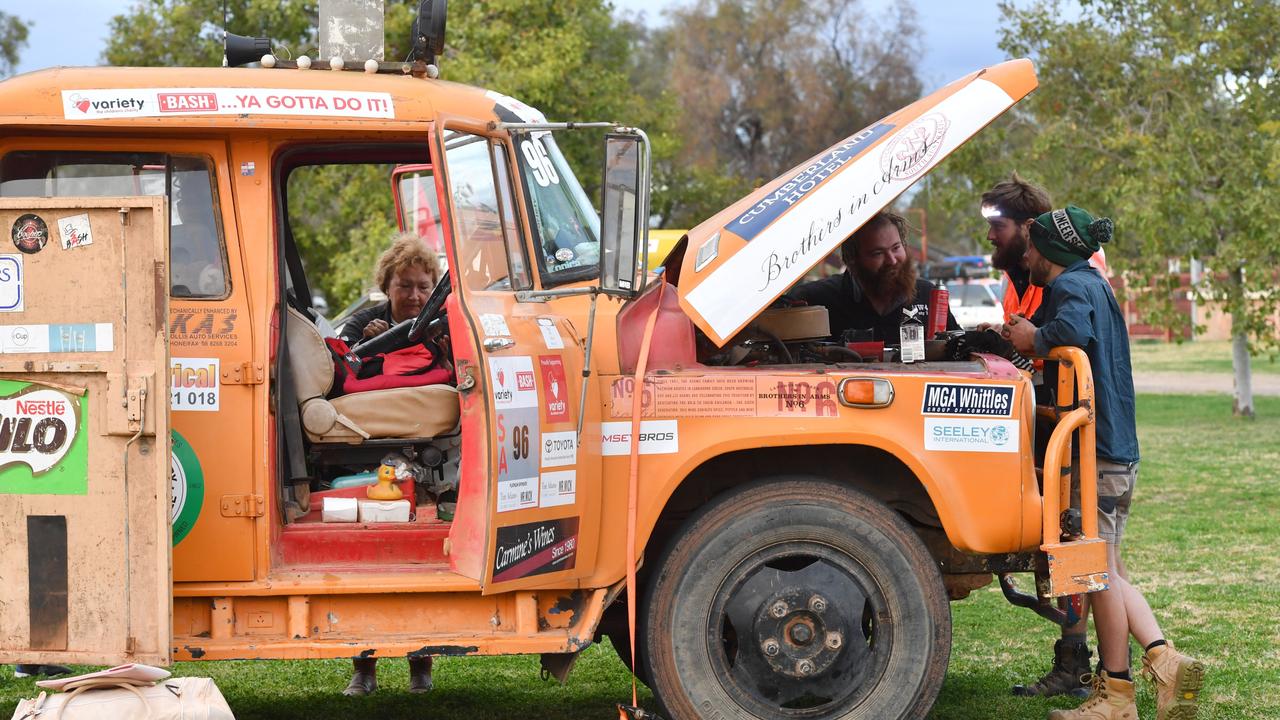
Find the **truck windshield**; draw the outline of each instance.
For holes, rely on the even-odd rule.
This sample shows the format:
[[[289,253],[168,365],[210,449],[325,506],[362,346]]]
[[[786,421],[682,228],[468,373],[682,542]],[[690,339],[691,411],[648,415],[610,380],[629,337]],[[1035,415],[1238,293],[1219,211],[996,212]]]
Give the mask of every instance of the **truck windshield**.
[[[517,133],[515,140],[518,163],[526,191],[526,198],[544,287],[595,277],[598,272],[599,246],[599,217],[557,146],[551,132]]]

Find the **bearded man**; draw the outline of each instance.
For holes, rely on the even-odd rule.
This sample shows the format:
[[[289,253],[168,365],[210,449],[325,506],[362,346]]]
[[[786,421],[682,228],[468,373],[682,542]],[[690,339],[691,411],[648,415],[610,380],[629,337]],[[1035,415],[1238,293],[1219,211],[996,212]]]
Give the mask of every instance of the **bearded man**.
[[[900,345],[900,328],[905,320],[927,325],[929,296],[935,285],[918,276],[916,264],[906,247],[907,226],[903,217],[889,212],[881,212],[874,216],[851,235],[841,246],[841,255],[846,267],[844,273],[794,287],[789,298],[827,307],[833,337],[840,338],[845,330],[872,330],[872,339],[891,345]],[[948,309],[947,326],[949,330],[959,330],[959,325]]]

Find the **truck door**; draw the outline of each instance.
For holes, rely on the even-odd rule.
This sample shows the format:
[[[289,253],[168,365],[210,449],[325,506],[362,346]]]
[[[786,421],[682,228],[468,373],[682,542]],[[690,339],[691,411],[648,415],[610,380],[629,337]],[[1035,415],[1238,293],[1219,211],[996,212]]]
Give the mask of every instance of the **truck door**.
[[[0,662],[114,664],[122,662],[171,663],[170,466],[167,372],[168,223],[164,197],[0,199],[0,347],[0,512],[0,608]]]
[[[480,349],[473,390],[488,422],[463,430],[483,433],[486,463],[488,484],[483,512],[485,548],[480,575],[486,594],[581,577],[589,571],[592,558],[582,557],[577,538],[584,536],[581,507],[587,496],[579,490],[581,477],[577,447],[578,385],[581,381],[582,349],[577,337],[544,302],[517,302],[515,293],[533,288],[530,262],[517,211],[518,202],[512,179],[515,166],[505,143],[447,130],[444,139],[455,254],[451,267],[460,293],[459,307],[464,310]]]

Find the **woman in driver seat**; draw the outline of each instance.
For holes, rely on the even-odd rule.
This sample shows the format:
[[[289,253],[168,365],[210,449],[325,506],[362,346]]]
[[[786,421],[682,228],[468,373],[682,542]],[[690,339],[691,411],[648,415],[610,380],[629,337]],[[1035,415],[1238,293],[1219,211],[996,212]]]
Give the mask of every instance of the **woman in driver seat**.
[[[339,336],[350,345],[374,337],[400,322],[417,317],[442,275],[442,270],[438,256],[420,237],[410,231],[393,236],[391,246],[379,257],[374,274],[375,283],[387,297],[388,301],[354,313],[343,325]]]

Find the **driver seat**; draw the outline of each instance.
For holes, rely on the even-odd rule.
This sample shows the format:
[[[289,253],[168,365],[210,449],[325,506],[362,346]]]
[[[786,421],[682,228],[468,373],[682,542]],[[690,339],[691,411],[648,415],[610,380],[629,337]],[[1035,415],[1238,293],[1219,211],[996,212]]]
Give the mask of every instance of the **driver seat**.
[[[444,384],[367,391],[326,399],[334,380],[333,360],[324,338],[314,323],[293,307],[287,307],[286,333],[290,366],[298,399],[301,421],[307,436],[312,442],[360,444],[363,440],[384,439],[413,439],[430,438],[448,434],[457,427],[460,415],[460,402],[456,388]]]

